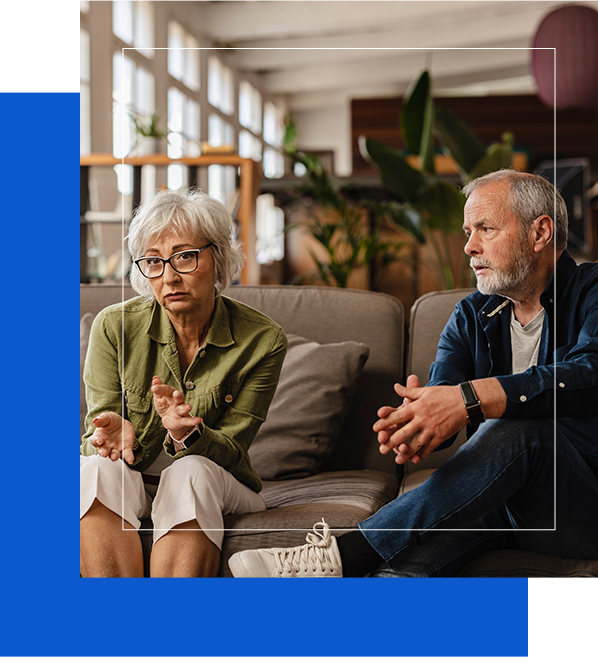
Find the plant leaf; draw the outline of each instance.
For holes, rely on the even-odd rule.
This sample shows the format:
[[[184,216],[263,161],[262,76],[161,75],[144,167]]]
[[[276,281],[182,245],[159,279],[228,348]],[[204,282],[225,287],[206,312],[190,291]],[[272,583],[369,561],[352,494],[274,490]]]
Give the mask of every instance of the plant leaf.
[[[360,151],[362,155],[370,164],[379,171],[382,184],[398,194],[403,198],[412,201],[416,199],[418,191],[426,184],[425,176],[419,171],[410,166],[404,156],[399,152],[370,138],[362,136],[359,140]]]
[[[426,240],[422,226],[422,218],[418,211],[408,204],[386,204],[382,207],[392,222],[397,226],[401,228],[416,239],[421,244],[425,244]]]
[[[434,174],[434,143],[433,130],[434,108],[431,93],[431,82],[429,72],[425,69],[411,90],[407,93],[400,119],[400,126],[406,146],[411,152],[419,154],[423,170]]]
[[[503,143],[496,143],[491,145],[477,164],[468,174],[468,181],[500,169],[511,167],[512,163],[513,151],[512,149],[513,137],[511,133],[505,133],[502,135]]]
[[[435,128],[440,134],[443,144],[449,151],[460,168],[467,174],[472,170],[485,154],[486,148],[482,141],[448,108],[440,106],[435,108]]]
[[[437,229],[447,234],[461,232],[463,223],[463,210],[466,200],[457,187],[444,181],[436,180],[422,191],[415,206],[425,218],[426,225],[431,230]]]

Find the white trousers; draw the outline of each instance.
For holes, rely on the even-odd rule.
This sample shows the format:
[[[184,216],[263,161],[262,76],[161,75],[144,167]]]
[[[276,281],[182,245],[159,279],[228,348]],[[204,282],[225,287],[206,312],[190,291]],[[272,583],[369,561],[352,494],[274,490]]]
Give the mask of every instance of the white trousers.
[[[115,461],[97,455],[80,457],[80,518],[85,515],[96,498],[105,506],[138,529],[143,519],[151,516],[154,527],[153,539],[154,543],[177,525],[195,519],[208,538],[220,549],[222,545],[224,532],[223,515],[249,513],[265,510],[267,506],[263,495],[254,491],[234,478],[228,471],[203,456],[189,455],[175,461],[162,471],[159,484],[154,499],[147,492],[140,473],[131,469],[121,460]]]

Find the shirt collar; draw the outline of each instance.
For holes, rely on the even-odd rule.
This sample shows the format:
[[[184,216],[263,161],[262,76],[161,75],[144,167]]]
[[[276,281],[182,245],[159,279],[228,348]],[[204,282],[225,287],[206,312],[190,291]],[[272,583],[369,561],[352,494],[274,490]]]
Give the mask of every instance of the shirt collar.
[[[556,269],[544,291],[541,296],[541,302],[544,307],[548,307],[555,297],[559,298],[571,274],[577,266],[574,260],[565,249],[556,264]]]
[[[557,263],[555,272],[540,297],[541,303],[545,308],[549,308],[554,299],[555,291],[555,279],[556,281],[556,295],[558,297],[571,273],[577,265],[567,251],[563,251]],[[488,317],[492,317],[510,303],[509,300],[498,295],[491,295],[481,310],[481,315]]]
[[[217,296],[215,302],[215,307],[213,317],[206,339],[206,344],[211,344],[218,347],[227,347],[235,344],[230,327],[230,319],[227,307],[221,296]],[[166,312],[154,298],[152,312],[146,332],[149,337],[157,342],[164,344],[174,342],[175,338],[171,323]]]

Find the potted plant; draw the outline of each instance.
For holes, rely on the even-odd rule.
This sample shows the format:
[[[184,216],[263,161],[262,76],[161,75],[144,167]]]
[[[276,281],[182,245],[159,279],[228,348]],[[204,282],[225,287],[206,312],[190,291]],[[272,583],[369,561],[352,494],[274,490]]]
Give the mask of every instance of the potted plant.
[[[135,136],[135,141],[128,155],[130,157],[135,157],[157,153],[160,149],[159,145],[161,140],[168,138],[168,132],[161,129],[159,124],[162,114],[161,110],[157,110],[148,116],[130,108],[128,113],[134,126]]]
[[[450,288],[470,285],[469,270],[463,257],[456,273],[452,264],[451,235],[462,231],[464,199],[457,185],[439,178],[435,170],[435,136],[439,140],[442,151],[452,156],[458,168],[462,183],[485,174],[511,165],[513,136],[508,132],[503,135],[502,142],[487,147],[448,108],[435,106],[431,93],[431,79],[428,71],[424,71],[406,95],[400,119],[401,132],[408,150],[417,155],[418,166],[411,165],[406,154],[365,136],[360,137],[360,149],[363,156],[379,173],[381,184],[396,198],[383,204],[388,214],[396,224],[409,233],[421,244],[430,244],[434,255],[433,262],[441,288]]]
[[[319,282],[329,286],[350,287],[356,273],[360,271],[366,276],[368,289],[375,289],[381,273],[387,266],[401,258],[401,252],[407,242],[397,239],[397,232],[385,208],[380,213],[375,202],[369,199],[353,199],[332,179],[320,157],[297,151],[295,143],[297,134],[296,124],[287,115],[283,140],[285,152],[292,162],[302,164],[305,170],[300,183],[295,189],[295,195],[303,199],[307,215],[305,220],[294,222],[287,226],[287,230],[304,229],[320,244],[319,254],[312,248],[309,252],[316,267],[314,272],[298,276],[293,282]]]

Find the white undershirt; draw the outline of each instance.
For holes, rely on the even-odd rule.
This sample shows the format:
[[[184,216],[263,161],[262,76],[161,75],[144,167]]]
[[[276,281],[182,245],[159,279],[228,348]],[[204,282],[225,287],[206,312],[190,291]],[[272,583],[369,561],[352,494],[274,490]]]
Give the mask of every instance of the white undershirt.
[[[519,323],[515,317],[514,311],[512,306],[510,326],[512,351],[512,364],[511,373],[515,374],[526,371],[530,366],[537,365],[545,312],[544,308],[528,323],[524,327]]]

